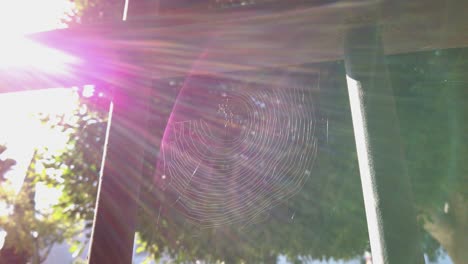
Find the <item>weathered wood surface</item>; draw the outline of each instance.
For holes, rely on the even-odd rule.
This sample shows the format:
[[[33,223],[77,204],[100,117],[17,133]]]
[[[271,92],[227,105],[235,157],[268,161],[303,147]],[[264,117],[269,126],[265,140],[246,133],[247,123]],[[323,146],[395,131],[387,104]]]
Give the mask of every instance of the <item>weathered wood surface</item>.
[[[244,9],[210,12],[194,12],[180,11],[153,16],[146,15],[131,22],[106,24],[42,33],[31,37],[47,45],[67,52],[80,59],[79,63],[68,65],[70,73],[65,76],[53,76],[36,70],[32,72],[16,70],[0,72],[0,91],[5,92],[52,87],[64,87],[97,81],[109,81],[110,73],[138,71],[138,75],[160,78],[183,75],[190,73],[216,74],[238,78],[241,71],[249,71],[266,67],[295,67],[300,71],[300,64],[339,60],[343,58],[343,37],[345,32],[352,27],[378,20],[381,25],[385,54],[393,54],[468,46],[468,1],[421,0],[409,1],[337,1],[320,5],[294,5],[286,7]],[[115,58],[115,53],[121,51],[130,51],[144,54],[145,60],[143,64],[133,65],[119,63]]]

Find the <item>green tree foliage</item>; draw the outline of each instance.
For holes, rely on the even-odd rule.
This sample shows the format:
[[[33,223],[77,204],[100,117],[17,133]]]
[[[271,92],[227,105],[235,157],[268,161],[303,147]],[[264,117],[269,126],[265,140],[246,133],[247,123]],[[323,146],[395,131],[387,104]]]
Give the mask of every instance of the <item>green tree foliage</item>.
[[[105,21],[118,21],[122,19],[123,10],[125,1],[101,0],[75,0],[75,13],[71,15],[71,20],[67,21],[70,25],[81,24],[86,24],[99,23]]]
[[[468,241],[465,235],[468,231],[468,167],[464,161],[468,156],[467,134],[468,130],[466,123],[468,112],[466,104],[468,99],[466,70],[468,66],[466,58],[468,54],[466,49],[453,49],[440,51],[411,54],[389,58],[390,69],[393,84],[397,98],[397,107],[400,120],[400,125],[409,174],[412,180],[414,197],[423,234],[423,245],[432,258],[436,257],[437,251],[428,250],[439,243],[447,252],[455,263],[463,263],[468,257],[463,249],[468,245]]]
[[[89,98],[81,97],[79,106],[72,114],[57,117],[41,116],[43,122],[53,128],[59,130],[68,136],[68,140],[63,152],[57,153],[45,153],[38,162],[44,169],[41,174],[36,174],[37,181],[45,182],[48,186],[61,188],[61,195],[57,204],[53,206],[53,214],[65,223],[72,223],[75,230],[84,235],[86,239],[90,237],[91,230],[94,214],[100,168],[102,160],[109,102],[104,98],[94,96]],[[73,244],[70,250],[75,253],[84,249],[81,238],[74,234],[64,237]]]
[[[40,161],[46,169],[58,170],[59,177],[46,173],[39,175],[39,180],[45,182],[51,186],[62,186],[62,193],[59,202],[55,207],[55,211],[59,211],[71,221],[85,220],[88,227],[91,226],[94,213],[94,208],[95,198],[97,191],[97,185],[102,157],[105,135],[107,113],[106,110],[96,110],[96,98],[88,99],[82,98],[79,107],[69,116],[62,116],[58,118],[43,117],[42,120],[53,128],[59,129],[63,133],[67,134],[68,140],[64,152],[44,155]]]
[[[1,200],[5,202],[8,207],[12,209],[12,213],[0,217],[0,227],[6,231],[7,235],[4,247],[0,253],[0,263],[26,263],[28,260],[35,264],[42,263],[47,257],[54,244],[62,242],[65,238],[73,236],[76,229],[73,223],[63,221],[61,217],[51,212],[46,212],[39,210],[35,207],[35,199],[37,178],[34,170],[34,166],[38,156],[35,154],[32,160],[23,184],[19,193],[15,193],[12,189],[9,181],[3,181],[0,190]]]
[[[82,98],[79,106],[74,112],[59,116],[39,115],[43,122],[52,128],[60,131],[69,137],[63,150],[55,154],[45,149],[37,149],[32,159],[23,184],[18,194],[13,191],[9,182],[3,179],[3,173],[13,165],[14,161],[8,159],[1,162],[0,167],[2,171],[2,185],[0,189],[1,198],[9,207],[14,208],[12,214],[0,217],[0,225],[7,233],[7,239],[0,259],[0,263],[24,263],[28,260],[35,264],[43,262],[54,244],[66,241],[71,242],[84,232],[89,234],[93,217],[98,178],[98,173],[101,161],[107,114],[106,110],[100,111],[91,108],[96,105],[99,99],[95,97],[90,99]],[[36,184],[43,183],[49,187],[61,190],[59,201],[48,210],[38,210],[35,205]],[[3,146],[0,150],[4,150]]]

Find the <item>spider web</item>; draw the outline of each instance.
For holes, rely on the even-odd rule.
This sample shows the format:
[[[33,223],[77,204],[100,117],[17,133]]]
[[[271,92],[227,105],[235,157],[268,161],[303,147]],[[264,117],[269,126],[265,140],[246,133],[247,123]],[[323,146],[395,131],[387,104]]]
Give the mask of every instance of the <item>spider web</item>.
[[[311,177],[313,162],[317,150],[316,127],[313,97],[313,88],[293,80],[284,79],[275,84],[263,84],[198,76],[189,78],[184,84],[171,117],[161,145],[161,152],[154,177],[157,189],[164,194],[168,204],[184,215],[188,221],[201,227],[213,227],[231,224],[247,225],[264,219],[275,205],[285,201],[300,191],[308,177]]]

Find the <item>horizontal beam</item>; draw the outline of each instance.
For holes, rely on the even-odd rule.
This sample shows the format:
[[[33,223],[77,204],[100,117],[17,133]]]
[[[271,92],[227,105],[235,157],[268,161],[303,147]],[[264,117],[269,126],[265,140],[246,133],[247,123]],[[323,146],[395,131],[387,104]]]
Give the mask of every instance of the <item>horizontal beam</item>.
[[[321,5],[295,5],[291,7],[277,8],[237,9],[225,11],[198,12],[178,11],[157,16],[146,15],[131,22],[106,24],[42,33],[31,37],[49,46],[61,50],[81,59],[81,63],[70,65],[67,78],[38,71],[0,72],[0,91],[4,92],[28,89],[75,85],[90,79],[94,81],[108,81],[108,72],[137,72],[142,76],[151,76],[156,79],[193,74],[214,74],[241,79],[240,72],[251,71],[262,68],[295,66],[297,70],[302,70],[299,65],[343,59],[343,45],[344,31],[378,20],[383,30],[383,42],[385,54],[394,54],[468,46],[468,35],[462,33],[468,31],[468,17],[463,11],[468,9],[468,1],[415,0],[411,1],[323,1],[330,3]],[[137,65],[122,64],[115,60],[115,54],[121,51],[128,51],[143,54],[146,59]],[[379,13],[378,18],[374,11],[377,7],[385,11]]]

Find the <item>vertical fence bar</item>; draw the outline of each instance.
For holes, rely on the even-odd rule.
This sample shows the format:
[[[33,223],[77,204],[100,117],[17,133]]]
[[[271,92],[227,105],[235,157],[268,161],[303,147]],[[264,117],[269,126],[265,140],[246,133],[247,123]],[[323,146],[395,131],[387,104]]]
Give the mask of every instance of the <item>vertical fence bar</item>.
[[[349,30],[345,37],[345,63],[349,96],[362,186],[372,253],[373,263],[425,263],[419,245],[416,218],[411,192],[410,183],[404,164],[403,152],[401,145],[398,119],[395,106],[395,100],[392,90],[387,68],[384,61],[383,49],[377,24],[373,24],[354,27]]]

